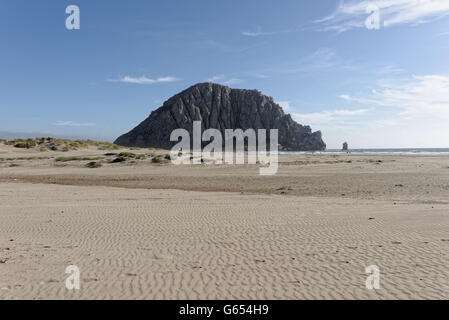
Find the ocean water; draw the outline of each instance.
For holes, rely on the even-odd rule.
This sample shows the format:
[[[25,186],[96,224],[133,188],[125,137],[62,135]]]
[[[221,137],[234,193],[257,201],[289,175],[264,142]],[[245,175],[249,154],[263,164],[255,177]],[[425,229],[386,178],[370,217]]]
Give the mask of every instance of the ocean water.
[[[400,148],[396,149],[351,149],[347,152],[351,154],[382,154],[405,155],[449,155],[449,148]],[[329,149],[324,151],[304,152],[279,152],[279,154],[346,154],[347,151],[343,151],[338,149]]]

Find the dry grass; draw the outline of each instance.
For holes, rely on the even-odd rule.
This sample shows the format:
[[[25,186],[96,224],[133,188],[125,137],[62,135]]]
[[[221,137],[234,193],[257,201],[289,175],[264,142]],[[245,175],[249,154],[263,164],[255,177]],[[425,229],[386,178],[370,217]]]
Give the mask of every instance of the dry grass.
[[[57,162],[62,162],[79,161],[87,161],[96,160],[100,160],[103,158],[99,157],[59,157],[54,160]]]
[[[91,140],[77,140],[63,139],[48,137],[40,137],[42,138],[19,139],[11,140],[7,141],[2,139],[0,142],[7,145],[11,145],[17,148],[26,148],[28,149],[38,147],[41,152],[49,150],[54,151],[60,151],[67,152],[72,150],[85,149],[91,147],[95,147],[99,150],[117,150],[126,148],[112,143],[106,142],[102,142]]]
[[[161,155],[154,157],[152,160],[153,163],[161,164],[165,164],[170,162],[170,157],[169,155],[167,159],[167,155],[163,156],[164,155]]]

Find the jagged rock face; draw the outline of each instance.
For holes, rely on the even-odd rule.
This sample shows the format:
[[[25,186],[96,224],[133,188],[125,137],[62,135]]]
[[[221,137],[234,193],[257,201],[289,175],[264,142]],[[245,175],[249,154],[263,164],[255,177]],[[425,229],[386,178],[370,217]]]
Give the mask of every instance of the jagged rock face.
[[[193,121],[202,121],[202,131],[211,128],[218,129],[225,138],[224,129],[278,129],[278,139],[281,149],[299,151],[324,150],[327,146],[322,140],[321,131],[313,132],[309,126],[303,126],[293,121],[290,115],[285,114],[280,106],[274,102],[273,98],[266,96],[255,90],[232,89],[228,87],[211,83],[201,83],[191,87],[167,100],[161,107],[151,113],[149,117],[132,130],[118,138],[115,143],[119,145],[131,147],[149,147],[169,149],[177,143],[170,141],[170,135],[173,130],[183,128],[190,132],[191,137]]]

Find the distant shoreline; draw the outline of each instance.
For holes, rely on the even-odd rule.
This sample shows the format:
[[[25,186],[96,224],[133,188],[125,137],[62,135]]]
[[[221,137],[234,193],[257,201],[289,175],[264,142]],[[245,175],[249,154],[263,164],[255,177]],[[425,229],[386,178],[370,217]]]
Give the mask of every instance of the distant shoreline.
[[[449,155],[449,148],[384,148],[386,149],[380,148],[379,149],[373,148],[367,149],[352,149],[345,151],[338,149],[328,149],[324,151],[283,151],[278,154],[336,154],[340,155],[343,154],[368,155],[378,154],[387,155]]]

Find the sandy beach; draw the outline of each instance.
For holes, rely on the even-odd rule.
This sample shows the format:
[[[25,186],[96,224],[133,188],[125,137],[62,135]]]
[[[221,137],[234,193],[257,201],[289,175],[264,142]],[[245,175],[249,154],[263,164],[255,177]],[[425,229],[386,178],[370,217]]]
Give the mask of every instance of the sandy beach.
[[[271,176],[259,176],[258,165],[192,165],[176,166],[170,163],[154,163],[150,158],[165,151],[144,149],[125,151],[146,155],[145,159],[111,163],[113,157],[95,148],[65,152],[41,152],[0,145],[0,299],[449,299],[449,162],[447,156],[377,155],[281,155],[278,174]],[[78,266],[81,273],[81,290],[67,291],[65,268],[70,265]],[[366,278],[365,267],[376,264],[380,270],[380,290],[368,290],[365,285]],[[99,158],[102,167],[86,168],[89,160],[55,161],[59,157]]]

